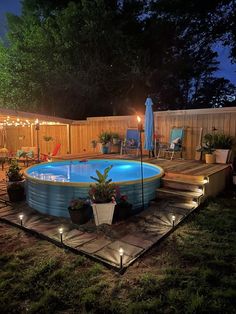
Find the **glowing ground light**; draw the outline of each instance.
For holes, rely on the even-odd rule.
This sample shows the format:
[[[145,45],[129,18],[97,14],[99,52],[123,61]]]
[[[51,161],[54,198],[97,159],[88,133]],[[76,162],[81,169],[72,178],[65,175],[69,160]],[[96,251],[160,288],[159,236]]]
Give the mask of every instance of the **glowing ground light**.
[[[61,243],[63,243],[63,228],[59,228],[59,231]]]
[[[124,252],[123,248],[120,247],[119,249],[120,261],[120,267],[122,270],[123,266],[123,256]]]
[[[23,219],[24,215],[22,214],[19,215],[20,223],[21,227],[23,224]]]
[[[175,226],[175,222],[176,218],[175,215],[172,215],[172,226],[174,227]]]

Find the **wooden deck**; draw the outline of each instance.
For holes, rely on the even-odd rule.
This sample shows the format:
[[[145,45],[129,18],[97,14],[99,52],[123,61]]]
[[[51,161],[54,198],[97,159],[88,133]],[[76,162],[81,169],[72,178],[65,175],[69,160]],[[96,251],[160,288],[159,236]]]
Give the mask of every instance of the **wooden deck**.
[[[57,245],[79,254],[83,254],[91,258],[115,269],[121,271],[120,266],[119,247],[124,248],[123,271],[137,259],[153,246],[163,240],[193,211],[197,208],[200,202],[193,202],[191,199],[191,192],[196,197],[195,187],[204,186],[203,190],[206,197],[215,195],[225,188],[230,167],[229,165],[207,165],[201,162],[181,160],[168,160],[144,157],[144,161],[155,164],[163,168],[165,172],[165,177],[164,184],[168,183],[166,187],[164,186],[162,193],[164,196],[151,203],[151,206],[139,214],[132,217],[125,221],[120,221],[116,222],[110,226],[103,226],[96,227],[93,219],[83,226],[78,226],[71,224],[70,220],[41,214],[31,208],[24,202],[15,204],[8,201],[8,197],[6,193],[6,185],[4,181],[5,171],[0,171],[1,176],[0,189],[0,221],[9,223],[33,234],[35,234]],[[108,155],[94,154],[81,154],[74,156],[61,156],[60,160],[71,159],[90,159],[94,158],[119,159],[138,159],[134,156],[129,156],[112,154]],[[63,235],[63,243],[61,243],[60,236],[58,230],[62,226],[64,230]],[[23,225],[21,226],[19,219],[19,213],[24,215]],[[176,218],[174,226],[172,219],[173,214]],[[180,191],[178,190],[179,186],[186,186]],[[162,192],[157,191],[157,196]],[[166,191],[170,194],[165,196]],[[186,197],[191,200],[186,201]],[[172,194],[172,198],[168,196]]]
[[[159,166],[163,168],[166,174],[179,174],[187,176],[206,177],[213,175],[222,171],[227,171],[231,168],[229,164],[207,164],[202,161],[188,160],[182,160],[178,159],[172,160],[157,158],[150,158],[144,155],[142,161],[151,163]],[[80,159],[119,159],[136,160],[140,160],[140,157],[135,155],[136,154],[131,155],[109,154],[87,153],[78,154],[74,155],[71,154],[54,157],[53,160],[57,161],[61,160]]]

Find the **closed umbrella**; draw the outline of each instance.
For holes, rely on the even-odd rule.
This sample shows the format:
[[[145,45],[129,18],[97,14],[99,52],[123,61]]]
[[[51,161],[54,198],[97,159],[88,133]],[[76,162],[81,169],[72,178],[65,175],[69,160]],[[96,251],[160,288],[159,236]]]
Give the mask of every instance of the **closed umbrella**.
[[[153,103],[151,98],[149,96],[146,100],[145,104],[146,108],[145,115],[145,143],[144,148],[149,151],[149,158],[150,156],[150,152],[152,152],[152,156],[154,157],[154,147],[153,143],[154,129],[154,125],[153,108],[152,110]]]

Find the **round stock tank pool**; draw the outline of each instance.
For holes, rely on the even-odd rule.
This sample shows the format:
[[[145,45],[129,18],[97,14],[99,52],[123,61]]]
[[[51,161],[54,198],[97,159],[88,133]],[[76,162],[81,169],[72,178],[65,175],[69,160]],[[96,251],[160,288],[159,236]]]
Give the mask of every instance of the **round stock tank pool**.
[[[71,200],[78,197],[87,198],[90,185],[96,182],[89,176],[96,176],[96,169],[103,173],[104,169],[111,165],[113,166],[108,176],[119,188],[121,195],[127,195],[129,202],[133,204],[134,212],[139,210],[142,206],[141,162],[137,161],[120,160],[110,159],[108,160],[93,160],[83,161],[75,160],[43,163],[32,166],[25,170],[26,184],[26,191],[27,203],[33,208],[43,213],[61,217],[69,217],[68,207]],[[148,163],[143,163],[143,179],[144,205],[147,206],[150,200],[155,199],[155,189],[160,186],[160,179],[163,174],[162,168]]]

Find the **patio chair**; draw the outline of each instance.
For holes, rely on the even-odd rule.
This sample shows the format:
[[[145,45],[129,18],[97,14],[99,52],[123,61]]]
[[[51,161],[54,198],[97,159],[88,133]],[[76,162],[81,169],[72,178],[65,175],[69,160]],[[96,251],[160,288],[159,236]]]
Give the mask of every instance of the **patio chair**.
[[[57,155],[61,147],[61,144],[59,143],[57,144],[56,145],[52,153],[50,154],[48,154],[40,153],[41,157],[41,161],[47,161],[52,157]]]
[[[28,167],[28,166],[30,162],[35,162],[35,159],[37,155],[37,147],[31,147],[27,146],[25,147],[21,147],[21,149],[18,149],[15,155],[8,158],[11,159],[15,159],[16,157],[17,162],[22,162],[25,164],[23,165]]]
[[[126,134],[125,140],[121,143],[121,147],[120,154],[122,155],[123,153],[128,154],[128,151],[135,151],[138,156],[140,144],[139,131],[136,129],[127,129]]]
[[[163,143],[159,142],[158,153],[157,159],[158,158],[160,158],[162,154],[165,159],[166,154],[169,155],[171,160],[174,158],[175,154],[179,153],[180,154],[180,158],[182,158],[182,156],[183,146],[182,146],[184,134],[184,128],[173,127],[171,130],[169,143]]]

